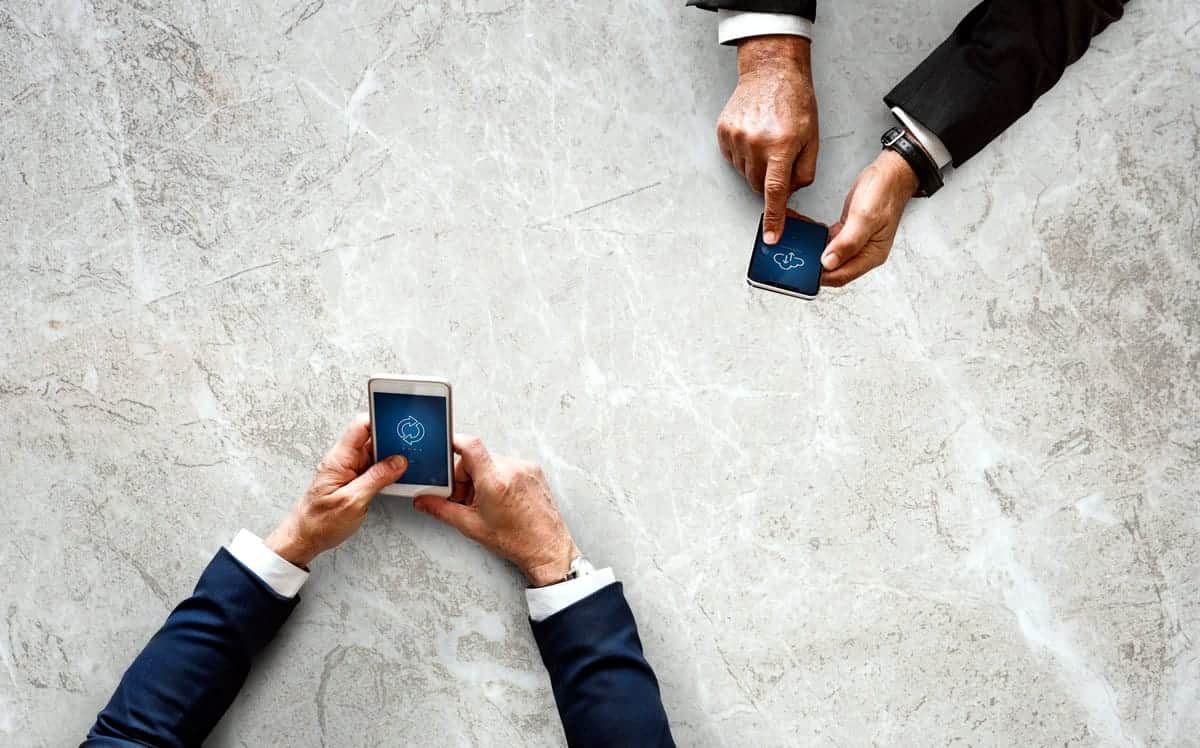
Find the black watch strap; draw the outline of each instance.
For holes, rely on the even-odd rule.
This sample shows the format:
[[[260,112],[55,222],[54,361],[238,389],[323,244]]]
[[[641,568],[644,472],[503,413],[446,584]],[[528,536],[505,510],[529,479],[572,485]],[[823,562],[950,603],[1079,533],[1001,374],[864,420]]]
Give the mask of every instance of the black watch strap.
[[[943,186],[943,180],[935,162],[913,137],[904,128],[894,127],[883,134],[881,142],[884,149],[893,151],[903,157],[913,170],[920,182],[915,197],[927,197],[932,195]]]

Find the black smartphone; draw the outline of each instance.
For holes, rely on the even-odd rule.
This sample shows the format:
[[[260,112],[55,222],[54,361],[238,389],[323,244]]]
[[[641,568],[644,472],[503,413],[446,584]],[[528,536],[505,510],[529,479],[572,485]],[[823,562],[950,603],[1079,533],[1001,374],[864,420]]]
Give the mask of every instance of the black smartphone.
[[[814,299],[819,292],[822,268],[820,258],[828,239],[828,228],[823,225],[788,216],[785,220],[784,232],[777,244],[769,245],[763,241],[763,227],[761,217],[755,243],[747,274],[747,282],[753,287],[771,291],[799,298]]]

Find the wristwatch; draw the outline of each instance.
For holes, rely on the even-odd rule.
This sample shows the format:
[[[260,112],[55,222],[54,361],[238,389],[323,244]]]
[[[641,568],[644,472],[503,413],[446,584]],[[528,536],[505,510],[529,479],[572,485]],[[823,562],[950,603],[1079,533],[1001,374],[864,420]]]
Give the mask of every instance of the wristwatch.
[[[560,581],[559,583],[576,579],[580,577],[589,575],[595,573],[595,568],[592,563],[587,560],[582,555],[572,560],[569,566],[569,570]]]
[[[919,181],[918,189],[914,196],[919,197],[929,197],[942,187],[943,183],[940,171],[932,157],[924,149],[916,138],[911,136],[908,131],[900,127],[892,127],[881,136],[882,149],[895,151],[911,166]]]

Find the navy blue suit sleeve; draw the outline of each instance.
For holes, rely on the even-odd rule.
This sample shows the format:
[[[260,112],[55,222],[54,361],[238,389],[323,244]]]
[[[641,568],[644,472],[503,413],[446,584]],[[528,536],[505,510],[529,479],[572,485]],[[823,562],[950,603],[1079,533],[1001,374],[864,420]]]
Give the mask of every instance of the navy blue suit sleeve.
[[[534,636],[549,674],[565,734],[570,746],[674,746],[656,678],[644,656],[633,615],[623,595],[622,584],[614,583],[542,621],[532,623]]]
[[[127,670],[107,706],[100,713],[84,744],[89,747],[143,745],[176,747],[200,745],[222,717],[246,679],[252,659],[271,641],[300,598],[282,598],[222,548],[201,576],[191,597],[180,603]]]

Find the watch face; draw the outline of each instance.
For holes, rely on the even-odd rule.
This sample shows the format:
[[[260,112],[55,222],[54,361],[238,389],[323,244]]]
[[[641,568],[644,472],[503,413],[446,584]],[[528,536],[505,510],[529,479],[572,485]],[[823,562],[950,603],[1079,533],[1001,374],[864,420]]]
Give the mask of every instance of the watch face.
[[[594,573],[595,570],[593,565],[583,557],[578,557],[572,561],[569,568],[571,576],[575,577],[588,575]]]

